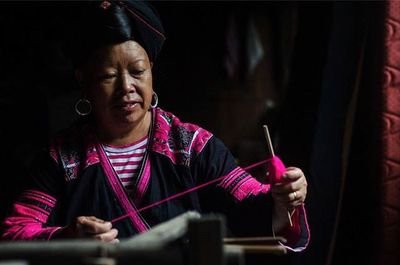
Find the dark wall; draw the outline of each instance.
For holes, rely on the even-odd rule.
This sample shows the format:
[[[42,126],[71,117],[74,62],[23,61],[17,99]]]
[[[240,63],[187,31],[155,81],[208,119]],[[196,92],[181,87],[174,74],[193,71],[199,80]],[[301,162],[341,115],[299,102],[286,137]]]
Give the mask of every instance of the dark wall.
[[[161,107],[176,114],[181,120],[196,123],[213,132],[224,141],[243,166],[264,158],[267,154],[261,125],[266,123],[270,126],[276,150],[288,165],[300,166],[309,178],[311,189],[324,186],[315,184],[313,178],[319,177],[310,175],[311,159],[318,122],[321,92],[332,34],[333,19],[348,19],[354,23],[374,17],[373,6],[344,3],[343,9],[351,8],[357,16],[352,20],[341,15],[333,2],[286,2],[232,1],[211,2],[179,1],[175,2],[155,1],[154,5],[162,18],[167,36],[167,40],[154,69],[155,80],[154,87],[158,94]],[[3,141],[3,151],[0,156],[1,177],[0,196],[0,220],[6,214],[9,204],[17,194],[28,174],[27,168],[38,151],[45,145],[52,134],[71,123],[77,116],[74,112],[73,107],[80,94],[79,88],[74,80],[72,67],[61,51],[63,33],[80,2],[0,2],[0,115],[2,123],[0,136]],[[289,256],[279,262],[288,263],[297,260],[298,264],[323,264],[326,260],[333,226],[327,230],[318,223],[323,212],[314,209],[324,209],[324,202],[311,194],[308,200],[313,200],[314,208],[310,210],[311,230],[317,234],[308,251],[295,257]],[[250,75],[246,68],[246,53],[244,48],[250,19],[257,28],[265,55]],[[241,47],[236,55],[239,62],[238,73],[232,77],[227,74],[225,64],[229,48],[228,29],[233,18],[236,24],[237,43]],[[353,227],[357,225],[349,207],[345,207],[345,216],[341,223],[346,227]],[[336,261],[342,262],[350,251],[349,243],[337,248]],[[362,113],[357,112],[358,126],[354,131],[360,135],[365,122],[371,126],[372,120],[362,121]],[[342,228],[338,243],[355,239],[349,235],[349,229]],[[367,161],[359,156],[360,151],[352,151],[354,160],[360,165]],[[361,98],[365,102],[377,84],[371,84]],[[351,191],[352,186],[348,186],[345,194],[346,200],[353,201]],[[371,150],[359,149],[364,142],[354,141],[354,150]],[[340,185],[339,181],[334,179],[336,193]],[[369,109],[368,104],[361,106],[361,112]],[[351,179],[349,183],[356,186],[356,179]],[[329,217],[329,224],[334,223],[333,217]],[[373,43],[374,39],[369,36],[368,41]],[[333,72],[341,65],[332,67]],[[328,201],[335,206],[337,201]],[[265,172],[258,172],[262,178]]]

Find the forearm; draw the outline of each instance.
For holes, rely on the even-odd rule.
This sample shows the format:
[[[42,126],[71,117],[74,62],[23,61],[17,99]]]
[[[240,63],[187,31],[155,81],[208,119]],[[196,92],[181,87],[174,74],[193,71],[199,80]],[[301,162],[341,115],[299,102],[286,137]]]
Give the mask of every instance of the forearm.
[[[5,228],[1,237],[2,240],[50,240],[55,232],[61,228],[59,227],[44,227],[40,224],[36,223],[31,220],[24,220],[22,225],[21,221],[16,222],[12,218],[8,218],[4,223]]]
[[[47,194],[33,190],[28,190],[23,193],[13,205],[12,212],[8,217],[6,217],[2,225],[2,230],[1,239],[6,240],[49,240],[52,236],[60,227],[46,227],[47,220],[55,204],[55,199]]]
[[[45,227],[45,224],[38,219],[30,214],[23,213],[25,209],[20,208],[11,215],[4,220],[3,225],[1,239],[6,240],[50,240],[55,232],[61,228],[59,227]]]
[[[277,204],[274,204],[273,211],[272,219],[272,223],[273,231],[275,235],[280,235],[284,229],[291,225],[292,224],[292,220],[291,219],[294,212],[294,209],[288,209]]]

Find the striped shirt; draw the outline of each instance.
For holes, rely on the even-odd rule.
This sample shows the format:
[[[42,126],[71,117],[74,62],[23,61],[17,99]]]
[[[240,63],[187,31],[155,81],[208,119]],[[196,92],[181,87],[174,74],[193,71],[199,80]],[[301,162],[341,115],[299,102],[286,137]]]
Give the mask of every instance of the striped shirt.
[[[139,171],[140,167],[142,161],[147,147],[148,138],[147,136],[133,143],[123,146],[119,146],[103,145],[106,154],[110,162],[127,192],[129,193],[133,192],[134,186],[134,182]]]

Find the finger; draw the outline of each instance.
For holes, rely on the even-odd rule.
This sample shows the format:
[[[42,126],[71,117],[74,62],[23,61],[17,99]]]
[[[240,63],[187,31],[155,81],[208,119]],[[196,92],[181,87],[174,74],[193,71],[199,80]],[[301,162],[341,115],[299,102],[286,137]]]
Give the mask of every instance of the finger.
[[[300,200],[296,200],[292,202],[291,202],[289,207],[296,208],[304,204],[304,202]]]
[[[301,202],[302,202],[304,198],[304,196],[302,190],[299,190],[295,191],[289,194],[289,199],[290,203],[298,204],[296,203]]]
[[[105,242],[110,242],[116,239],[116,238],[118,234],[118,230],[114,228],[109,231],[104,233],[94,235],[93,238],[95,238],[97,240]]]
[[[287,194],[296,191],[301,190],[306,188],[306,184],[303,180],[299,179],[297,181],[285,184],[278,184],[274,185],[271,187],[271,191],[272,193],[281,194]]]
[[[306,196],[305,194],[298,194],[297,192],[297,197],[294,199],[288,202],[289,205],[293,207],[297,207],[303,204],[305,200]]]
[[[283,181],[287,182],[291,182],[296,180],[304,176],[304,174],[301,169],[292,167],[288,167],[285,172],[282,176]]]
[[[275,204],[280,205],[281,208],[284,209],[295,209],[297,207],[302,205],[303,203],[303,201],[299,199],[290,201],[286,199],[282,199],[283,198],[279,199],[274,199],[275,203]]]
[[[303,202],[305,198],[305,192],[304,194],[302,190],[299,190],[295,191],[287,193],[272,193],[272,198],[273,196],[274,200],[278,202],[287,204],[287,205],[291,203]]]
[[[116,238],[112,240],[109,242],[113,244],[120,243],[119,239]]]
[[[291,182],[285,183],[279,183],[272,186],[271,189],[272,192],[281,193],[287,193],[302,189],[306,189],[307,187],[307,182],[305,177],[303,176]]]
[[[76,218],[76,221],[79,223],[94,222],[103,223],[107,222],[94,216],[80,216]]]
[[[100,223],[105,223],[107,222],[94,216],[87,216],[86,219],[92,221]]]
[[[288,202],[286,207],[289,208],[294,209],[304,204],[305,203],[301,200],[293,200],[295,201]]]
[[[78,227],[83,231],[86,233],[93,234],[99,234],[103,233],[108,232],[111,230],[112,226],[111,222],[106,222],[100,219],[91,217],[82,217],[78,218]]]
[[[95,222],[88,226],[87,225],[87,229],[85,231],[89,233],[96,234],[105,233],[110,231],[112,227],[112,225],[110,222],[106,223],[99,223]]]

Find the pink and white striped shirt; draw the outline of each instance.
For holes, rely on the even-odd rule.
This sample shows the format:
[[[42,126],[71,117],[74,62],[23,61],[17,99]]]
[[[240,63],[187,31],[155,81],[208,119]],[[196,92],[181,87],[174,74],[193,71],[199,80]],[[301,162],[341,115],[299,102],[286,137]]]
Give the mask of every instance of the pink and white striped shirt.
[[[148,141],[148,137],[147,136],[133,143],[123,146],[119,146],[103,145],[106,154],[125,189],[129,193],[133,192],[134,187],[134,183],[140,168],[146,149]]]

